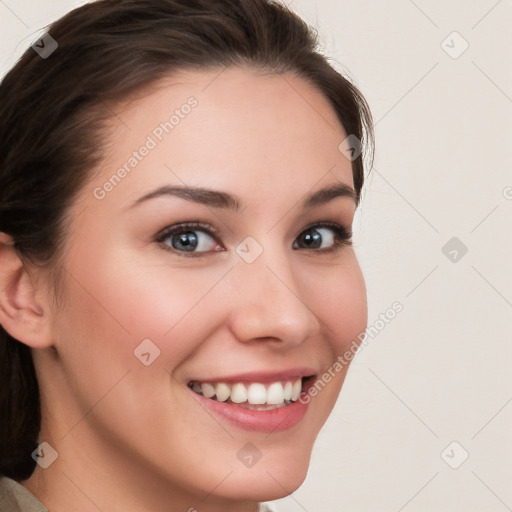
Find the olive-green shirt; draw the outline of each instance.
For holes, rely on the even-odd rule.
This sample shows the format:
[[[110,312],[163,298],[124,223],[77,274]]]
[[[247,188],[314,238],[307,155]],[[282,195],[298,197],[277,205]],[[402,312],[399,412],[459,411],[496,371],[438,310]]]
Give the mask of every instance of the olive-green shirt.
[[[49,512],[38,499],[27,489],[16,481],[7,477],[0,477],[0,512]]]
[[[0,477],[0,512],[48,512],[48,509],[43,506],[30,491],[14,480],[7,477]],[[274,512],[266,503],[261,503],[259,512]]]

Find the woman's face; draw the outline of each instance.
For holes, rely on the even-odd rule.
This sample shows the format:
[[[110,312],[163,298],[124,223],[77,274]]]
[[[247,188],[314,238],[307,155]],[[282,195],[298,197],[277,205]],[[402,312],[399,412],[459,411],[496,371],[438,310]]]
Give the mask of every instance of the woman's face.
[[[176,497],[186,494],[204,499],[270,500],[289,494],[304,481],[315,438],[336,402],[347,369],[332,371],[335,363],[367,324],[365,285],[353,250],[342,234],[350,231],[355,208],[351,162],[337,148],[347,136],[323,95],[296,75],[262,75],[248,69],[232,68],[222,71],[189,71],[178,74],[116,109],[110,128],[107,155],[91,182],[82,188],[73,205],[64,255],[64,300],[51,321],[56,356],[38,356],[37,365],[47,365],[41,383],[46,411],[41,440],[48,440],[59,451],[58,465],[67,473],[86,471],[92,496],[111,478],[137,482],[129,492],[157,495],[165,489]],[[331,379],[307,404],[283,402],[298,379],[317,375],[302,383],[309,387],[331,368]],[[199,389],[207,395],[214,392],[242,402],[245,390],[252,402],[273,401],[265,412],[198,394]],[[317,195],[318,191],[337,185],[339,193]],[[202,510],[200,499],[187,505]],[[128,492],[125,487],[110,494]],[[181,223],[194,223],[174,230]]]

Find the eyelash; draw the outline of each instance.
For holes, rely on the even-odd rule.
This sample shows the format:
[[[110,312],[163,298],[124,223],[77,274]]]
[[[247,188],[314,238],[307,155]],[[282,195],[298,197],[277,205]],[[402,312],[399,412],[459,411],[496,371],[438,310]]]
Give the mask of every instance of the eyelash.
[[[202,231],[211,236],[219,245],[220,232],[215,228],[207,223],[199,222],[185,222],[164,228],[157,236],[155,241],[163,246],[167,250],[184,257],[198,257],[210,254],[212,251],[208,251],[193,252],[179,251],[163,242],[172,235],[188,231]],[[339,251],[343,246],[352,246],[352,231],[347,229],[339,224],[333,222],[321,221],[312,224],[303,229],[299,234],[297,238],[308,232],[317,228],[330,228],[334,233],[334,241],[332,246],[326,249],[310,249],[314,252],[322,254],[333,253]],[[305,246],[297,249],[308,250]],[[222,252],[220,251],[213,251],[214,252]]]

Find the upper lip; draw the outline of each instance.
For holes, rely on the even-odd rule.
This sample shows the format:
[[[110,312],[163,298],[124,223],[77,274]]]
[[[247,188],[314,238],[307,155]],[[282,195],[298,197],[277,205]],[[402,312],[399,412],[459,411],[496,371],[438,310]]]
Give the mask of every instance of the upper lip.
[[[234,383],[239,382],[264,383],[281,381],[312,376],[317,373],[315,369],[310,367],[295,367],[297,368],[292,368],[269,372],[270,371],[258,371],[227,375],[196,379],[192,379],[189,381],[208,382],[230,382]]]

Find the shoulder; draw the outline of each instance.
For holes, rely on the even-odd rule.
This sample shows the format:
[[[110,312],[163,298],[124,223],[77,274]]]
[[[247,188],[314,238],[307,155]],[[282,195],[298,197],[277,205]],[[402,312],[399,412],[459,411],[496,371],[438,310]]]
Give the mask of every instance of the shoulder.
[[[37,499],[37,498],[24,487],[13,479],[6,477],[0,477],[0,512],[49,512]],[[275,512],[269,505],[265,503],[260,504],[259,512]]]
[[[33,494],[29,492],[26,488],[14,480],[5,476],[0,478],[0,512],[48,512],[48,510],[37,500]]]
[[[265,503],[260,503],[260,507],[258,511],[259,512],[276,512],[269,504]]]

